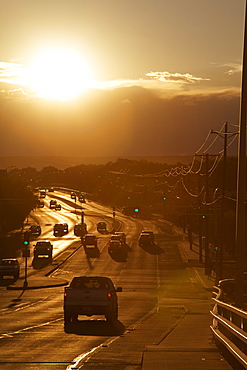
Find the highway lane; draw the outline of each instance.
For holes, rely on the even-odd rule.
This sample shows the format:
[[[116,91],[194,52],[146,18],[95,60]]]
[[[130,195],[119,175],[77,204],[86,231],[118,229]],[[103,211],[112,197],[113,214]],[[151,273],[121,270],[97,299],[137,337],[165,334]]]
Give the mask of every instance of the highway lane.
[[[97,233],[101,254],[99,259],[88,259],[82,247],[53,274],[56,276],[65,278],[69,280],[75,275],[87,274],[92,275],[97,274],[111,277],[116,285],[123,285],[124,292],[119,295],[119,321],[113,324],[107,323],[104,317],[83,318],[73,333],[65,333],[63,325],[63,287],[57,287],[32,291],[27,290],[22,296],[19,291],[9,291],[2,287],[1,292],[1,299],[0,322],[1,326],[0,343],[1,348],[0,361],[0,369],[27,369],[34,369],[40,364],[44,366],[52,364],[53,368],[71,365],[78,355],[84,354],[101,345],[107,340],[118,336],[144,316],[155,307],[156,301],[157,279],[157,255],[149,255],[137,245],[137,238],[140,232],[146,225],[146,221],[131,219],[119,215],[119,223],[121,230],[128,232],[127,243],[132,247],[127,261],[116,261],[110,257],[107,250],[109,235],[102,235]],[[91,223],[90,231],[96,232],[96,225],[99,220],[112,218],[109,209],[97,204],[88,204],[85,208],[85,220],[90,219]],[[40,237],[51,238],[51,227],[46,223],[52,223],[56,220],[69,220],[64,214],[56,212],[47,209],[35,216],[41,219],[44,226],[44,233]],[[155,224],[150,223],[149,228],[156,230]],[[77,219],[69,217],[71,223]],[[71,209],[67,209],[69,214]],[[61,243],[60,239],[57,243]]]
[[[62,306],[63,300],[63,288],[59,287],[25,292],[18,302],[19,293],[11,291],[1,291],[2,297],[0,304],[0,326],[1,330],[0,341],[0,369],[59,369],[65,369],[70,370],[74,368],[89,367],[95,369],[140,369],[142,352],[145,345],[150,344],[173,325],[176,320],[183,314],[185,309],[190,311],[194,304],[207,302],[208,294],[202,286],[194,268],[184,264],[181,259],[178,246],[182,239],[173,230],[169,224],[164,223],[161,231],[158,221],[138,220],[124,217],[121,221],[123,230],[129,228],[131,235],[127,240],[132,249],[126,262],[117,262],[108,255],[107,248],[108,236],[100,236],[100,244],[101,254],[99,259],[88,259],[82,247],[53,274],[58,277],[65,277],[69,279],[78,274],[103,275],[111,277],[115,284],[123,287],[123,292],[119,294],[119,320],[112,324],[107,323],[104,317],[96,316],[89,318],[81,315],[79,324],[74,326],[70,332],[64,331]],[[154,333],[150,327],[148,334],[139,336],[135,335],[155,310],[165,310],[161,323]],[[155,236],[157,246],[147,251],[138,246],[137,236],[144,227],[157,232]]]
[[[155,309],[161,300],[160,293],[172,296],[173,281],[177,282],[181,276],[187,275],[180,257],[178,249],[179,238],[167,224],[161,233],[157,221],[131,218],[119,214],[117,217],[122,230],[127,233],[127,242],[131,250],[126,261],[113,260],[109,255],[107,248],[109,235],[102,235],[96,232],[96,225],[98,220],[107,219],[110,227],[112,220],[110,208],[90,202],[84,205],[85,219],[91,219],[90,231],[97,233],[99,240],[100,258],[87,258],[83,248],[79,248],[77,252],[58,269],[54,272],[54,276],[71,280],[74,275],[97,275],[108,276],[114,281],[115,285],[123,287],[123,292],[118,294],[119,298],[119,320],[112,324],[107,323],[104,317],[96,316],[89,318],[81,316],[79,324],[74,327],[70,333],[65,332],[63,322],[63,287],[25,291],[24,295],[17,291],[7,291],[3,286],[0,292],[1,296],[0,309],[0,369],[36,369],[42,367],[42,369],[61,369],[72,368],[77,359],[91,353],[91,355],[118,338],[126,337],[128,333],[133,331],[146,316]],[[138,235],[144,227],[154,231],[158,244],[148,251],[138,247]],[[194,287],[190,284],[187,298],[194,297]],[[184,288],[178,287],[176,291],[177,297],[181,292],[185,295]],[[172,325],[170,316],[167,325]],[[123,357],[123,352],[118,354]],[[174,320],[178,317],[174,316]]]

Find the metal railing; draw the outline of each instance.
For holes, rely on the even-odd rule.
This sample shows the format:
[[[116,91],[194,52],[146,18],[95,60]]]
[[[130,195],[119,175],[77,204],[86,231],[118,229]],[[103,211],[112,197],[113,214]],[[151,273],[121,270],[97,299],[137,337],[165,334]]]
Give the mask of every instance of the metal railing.
[[[215,304],[211,312],[213,319],[213,323],[210,327],[213,333],[215,340],[232,356],[243,369],[247,369],[247,312],[243,310],[236,307],[230,303],[223,302],[225,301],[224,293],[221,289],[215,286],[213,293],[213,299]]]

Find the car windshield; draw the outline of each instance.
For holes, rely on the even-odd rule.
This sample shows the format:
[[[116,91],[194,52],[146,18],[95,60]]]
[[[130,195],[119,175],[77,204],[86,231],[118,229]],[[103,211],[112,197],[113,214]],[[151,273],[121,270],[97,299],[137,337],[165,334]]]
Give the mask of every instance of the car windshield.
[[[84,239],[89,242],[90,241],[95,241],[95,237],[93,236],[88,236]]]
[[[83,289],[88,290],[86,289],[101,290],[110,289],[111,287],[109,283],[106,279],[99,278],[83,277],[77,277],[79,278],[74,278],[71,283],[70,287],[74,289]]]
[[[13,260],[3,260],[1,263],[2,266],[14,265],[18,263],[17,262]]]

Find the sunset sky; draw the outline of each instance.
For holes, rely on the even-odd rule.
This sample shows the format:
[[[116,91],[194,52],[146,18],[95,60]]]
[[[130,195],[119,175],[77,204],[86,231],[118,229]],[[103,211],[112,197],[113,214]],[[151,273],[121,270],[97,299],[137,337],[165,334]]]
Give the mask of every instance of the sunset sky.
[[[238,125],[244,24],[245,0],[21,0],[0,0],[0,19],[1,41],[0,45],[1,137],[0,156],[70,156],[92,157],[109,156],[147,156],[192,155],[201,147],[210,129],[219,130],[226,121],[231,125]],[[211,150],[218,150],[222,144],[219,140],[219,147]]]

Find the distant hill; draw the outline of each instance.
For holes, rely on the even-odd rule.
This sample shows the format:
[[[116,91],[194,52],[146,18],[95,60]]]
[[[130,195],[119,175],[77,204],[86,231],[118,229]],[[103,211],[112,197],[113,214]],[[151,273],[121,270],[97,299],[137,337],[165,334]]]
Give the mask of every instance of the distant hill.
[[[174,164],[181,163],[186,165],[190,163],[192,159],[192,156],[176,156],[144,157],[90,157],[86,158],[80,157],[61,157],[55,156],[51,157],[39,156],[12,156],[2,156],[0,159],[0,169],[11,169],[11,167],[16,167],[20,169],[28,167],[33,167],[39,170],[45,167],[49,166],[53,166],[58,169],[65,169],[69,167],[76,166],[82,164],[88,165],[89,164],[105,164],[109,162],[115,162],[119,158],[124,158],[136,160],[141,160],[141,159],[153,162],[161,163]]]

